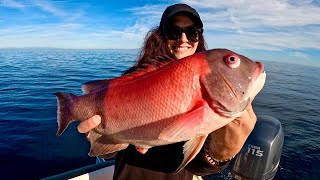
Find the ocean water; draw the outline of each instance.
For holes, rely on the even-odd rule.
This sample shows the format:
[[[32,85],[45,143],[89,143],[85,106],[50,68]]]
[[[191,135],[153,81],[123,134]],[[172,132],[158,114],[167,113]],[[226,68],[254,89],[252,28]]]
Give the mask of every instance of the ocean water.
[[[1,179],[37,179],[46,177],[95,163],[95,159],[88,156],[89,144],[83,135],[76,132],[77,123],[73,123],[60,138],[56,136],[57,127],[56,116],[57,106],[56,97],[52,94],[59,91],[81,94],[81,84],[88,81],[116,77],[133,64],[137,56],[137,50],[73,50],[51,49],[0,49],[0,148],[0,165]],[[275,179],[320,179],[320,123],[319,119],[320,109],[320,68],[306,66],[264,61],[267,74],[267,80],[264,88],[252,104],[257,115],[269,115],[279,119],[282,125],[285,136],[280,165]],[[211,177],[213,178],[230,179],[230,172],[224,171]]]

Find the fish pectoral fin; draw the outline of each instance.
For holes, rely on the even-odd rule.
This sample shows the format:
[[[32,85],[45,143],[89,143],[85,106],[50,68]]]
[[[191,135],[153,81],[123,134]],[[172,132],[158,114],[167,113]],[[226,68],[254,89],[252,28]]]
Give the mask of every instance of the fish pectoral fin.
[[[200,151],[203,146],[208,135],[202,135],[204,136],[196,137],[188,141],[184,144],[183,149],[184,158],[181,164],[177,169],[175,172],[176,173],[177,173],[185,167],[189,162],[195,158],[195,157]]]
[[[92,146],[91,147],[90,149],[89,156],[95,157],[93,156],[100,156],[116,152],[121,150],[127,148],[129,144],[104,144],[98,143],[94,143],[90,145]]]
[[[203,121],[205,114],[206,109],[207,110],[208,106],[206,102],[204,101],[199,101],[195,107],[190,111],[184,115],[178,118],[174,123],[163,130],[160,134],[158,138],[164,140],[170,141],[171,142],[175,142],[188,140],[197,135],[201,129],[201,125]]]
[[[87,138],[90,142],[91,146],[90,149],[89,156],[98,156],[107,155],[121,150],[127,148],[129,144],[118,144],[111,139],[110,138],[109,136],[105,135],[104,136],[94,129],[95,130],[92,130],[87,134]]]

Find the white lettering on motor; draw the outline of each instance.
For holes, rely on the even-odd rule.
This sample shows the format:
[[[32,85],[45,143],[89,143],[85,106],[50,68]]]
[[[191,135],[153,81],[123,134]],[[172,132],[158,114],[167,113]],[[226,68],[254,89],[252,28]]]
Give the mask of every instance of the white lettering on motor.
[[[263,152],[259,146],[256,146],[249,144],[248,148],[248,152],[246,153],[261,157],[262,155],[263,157]]]

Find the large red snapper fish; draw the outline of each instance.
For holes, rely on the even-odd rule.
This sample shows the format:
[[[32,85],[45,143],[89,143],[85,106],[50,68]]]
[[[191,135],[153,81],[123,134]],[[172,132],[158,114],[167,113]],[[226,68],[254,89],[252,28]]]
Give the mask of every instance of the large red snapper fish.
[[[58,98],[58,130],[57,135],[61,135],[71,121],[83,121],[97,114],[102,117],[102,123],[88,133],[87,137],[91,144],[89,156],[96,156],[110,154],[124,149],[130,144],[134,145],[139,152],[146,153],[149,148],[184,141],[184,160],[176,172],[180,171],[186,165],[195,157],[202,147],[208,134],[224,126],[241,115],[250,101],[259,93],[263,86],[266,78],[263,64],[259,62],[254,62],[246,57],[225,49],[214,49],[192,55],[165,65],[157,69],[151,67],[135,73],[108,80],[103,80],[86,83],[83,86],[84,95],[78,96],[59,92],[55,94]]]

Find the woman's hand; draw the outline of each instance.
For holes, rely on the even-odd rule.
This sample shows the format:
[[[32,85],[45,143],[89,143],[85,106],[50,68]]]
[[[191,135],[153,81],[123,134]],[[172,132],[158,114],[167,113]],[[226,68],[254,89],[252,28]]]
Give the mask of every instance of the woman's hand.
[[[101,123],[101,117],[98,115],[96,115],[86,120],[81,122],[78,126],[77,128],[78,128],[79,133],[86,133],[88,132],[97,126]]]
[[[232,121],[225,126],[215,131],[210,134],[211,138],[210,146],[211,152],[215,159],[222,160],[226,160],[234,156],[240,151],[248,137],[252,131],[255,125],[257,118],[252,108],[251,102],[249,103],[246,109],[241,116]]]

